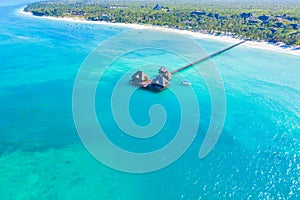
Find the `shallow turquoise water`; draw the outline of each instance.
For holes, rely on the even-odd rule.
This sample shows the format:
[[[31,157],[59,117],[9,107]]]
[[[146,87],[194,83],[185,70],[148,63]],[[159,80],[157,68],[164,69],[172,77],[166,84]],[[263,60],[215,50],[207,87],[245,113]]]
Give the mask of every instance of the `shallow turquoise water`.
[[[198,159],[198,152],[209,123],[211,111],[210,95],[204,81],[196,75],[193,69],[183,73],[187,74],[199,99],[201,114],[200,126],[193,144],[180,159],[168,167],[153,173],[136,175],[119,172],[109,168],[94,159],[86,150],[79,139],[72,117],[72,90],[77,71],[88,54],[101,42],[126,30],[115,27],[63,22],[21,16],[15,13],[19,6],[0,6],[0,124],[0,199],[39,199],[43,197],[49,199],[196,199],[222,199],[231,197],[235,199],[260,199],[271,198],[296,199],[300,197],[300,134],[300,58],[292,55],[254,49],[242,46],[218,57],[213,60],[221,74],[226,88],[227,106],[226,122],[220,139],[211,153],[205,159]],[[115,82],[128,70],[138,65],[143,65],[168,59],[169,65],[177,67],[185,62],[165,52],[142,50],[130,53],[112,63],[112,67],[103,76],[104,87],[99,88],[102,93],[96,96],[98,117],[105,124],[104,128],[108,130],[110,139],[120,146],[132,151],[145,152],[159,148],[172,139],[179,121],[179,112],[174,112],[169,116],[173,119],[167,123],[161,134],[151,140],[137,140],[124,136],[112,121],[109,98],[112,87],[106,81]],[[171,92],[167,91],[156,95],[145,91],[137,91],[132,98],[138,100],[143,96],[143,105],[131,106],[132,117],[138,124],[147,125],[150,119],[142,114],[154,103],[161,103],[165,105],[166,110],[176,109],[177,102]],[[196,40],[207,52],[213,52],[230,44],[207,40]],[[157,67],[147,69],[154,72]]]

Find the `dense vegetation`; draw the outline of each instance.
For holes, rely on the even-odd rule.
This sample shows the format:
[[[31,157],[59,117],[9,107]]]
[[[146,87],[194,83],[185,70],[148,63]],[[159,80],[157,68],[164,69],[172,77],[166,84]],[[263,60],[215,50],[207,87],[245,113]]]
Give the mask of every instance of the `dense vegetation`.
[[[283,42],[289,45],[300,45],[300,2],[294,1],[281,3],[280,1],[249,2],[239,1],[203,1],[199,2],[189,1],[164,1],[159,4],[153,1],[142,2],[142,1],[135,2],[135,1],[128,2],[120,1],[74,1],[73,3],[69,1],[51,1],[39,2],[28,5],[24,11],[32,12],[34,15],[41,16],[70,17],[77,17],[95,21],[100,21],[128,23],[148,24],[160,26],[164,26],[186,30],[197,31],[219,35],[222,34],[254,40],[262,40],[270,42]]]

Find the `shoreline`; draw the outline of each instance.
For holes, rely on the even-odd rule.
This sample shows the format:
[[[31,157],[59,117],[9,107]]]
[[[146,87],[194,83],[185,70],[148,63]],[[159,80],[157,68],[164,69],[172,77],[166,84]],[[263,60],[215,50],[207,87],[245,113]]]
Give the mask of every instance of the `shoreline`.
[[[99,25],[112,26],[128,28],[133,29],[147,29],[167,32],[171,32],[191,36],[200,39],[207,39],[230,43],[237,43],[241,41],[241,39],[236,38],[229,36],[219,36],[206,33],[189,31],[187,30],[181,30],[173,28],[167,27],[139,24],[117,23],[106,22],[102,21],[90,21],[82,18],[70,17],[62,17],[40,16],[36,16],[29,12],[24,11],[25,6],[17,10],[17,13],[23,15],[37,18],[42,19],[46,19],[58,21],[62,21],[74,23],[79,23]],[[284,47],[274,44],[266,42],[252,41],[248,41],[242,45],[253,48],[272,51],[296,55],[300,56],[300,46],[294,47]]]

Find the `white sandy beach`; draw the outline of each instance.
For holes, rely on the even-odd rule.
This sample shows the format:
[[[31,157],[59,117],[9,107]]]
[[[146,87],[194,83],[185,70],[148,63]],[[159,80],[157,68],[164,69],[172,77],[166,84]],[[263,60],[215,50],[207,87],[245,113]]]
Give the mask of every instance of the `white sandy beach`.
[[[80,23],[93,24],[100,25],[113,26],[129,28],[136,29],[148,29],[162,31],[179,33],[180,34],[188,35],[196,38],[205,39],[209,39],[216,40],[224,42],[235,43],[242,41],[239,39],[228,36],[217,36],[198,32],[194,32],[185,30],[180,30],[166,27],[162,27],[150,25],[133,24],[119,23],[114,23],[95,21],[90,21],[80,18],[69,17],[65,18],[51,17],[41,16],[43,17],[35,16],[31,13],[27,12],[24,11],[24,7],[23,7],[16,11],[22,15],[38,18],[53,20]],[[293,47],[289,47],[287,48],[265,42],[247,41],[247,42],[242,45],[244,45],[253,48],[268,50],[285,53],[287,53],[300,56],[300,47],[297,48]]]

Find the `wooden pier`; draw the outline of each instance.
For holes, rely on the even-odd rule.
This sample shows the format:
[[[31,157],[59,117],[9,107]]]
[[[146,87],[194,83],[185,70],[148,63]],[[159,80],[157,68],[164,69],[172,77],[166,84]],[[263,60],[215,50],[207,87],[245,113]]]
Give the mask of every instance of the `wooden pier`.
[[[186,69],[199,63],[214,57],[223,53],[246,42],[247,41],[242,41],[236,44],[235,44],[217,52],[207,56],[199,60],[197,60],[184,66],[177,69],[171,72],[167,72],[169,71],[164,67],[159,68],[159,75],[155,78],[153,80],[149,79],[149,76],[145,74],[145,73],[141,71],[137,71],[131,78],[132,78],[129,82],[132,84],[137,86],[141,88],[147,89],[153,91],[158,92],[163,90],[169,86],[172,75],[182,70]]]
[[[193,62],[187,65],[177,69],[171,72],[171,74],[174,74],[180,71],[195,65],[208,59],[214,57],[223,53],[229,50],[242,44],[246,42],[247,41],[244,41],[240,42],[217,52],[207,56],[199,60]]]

